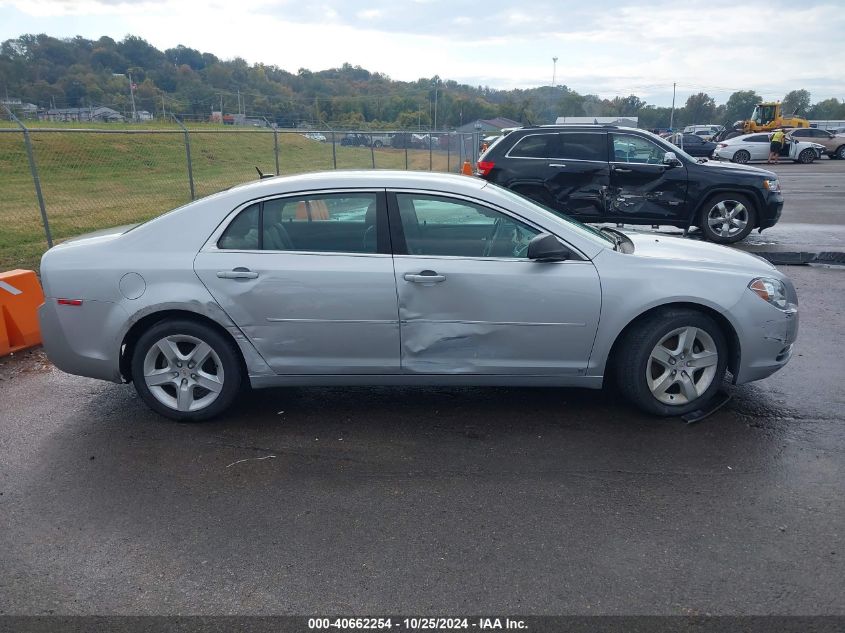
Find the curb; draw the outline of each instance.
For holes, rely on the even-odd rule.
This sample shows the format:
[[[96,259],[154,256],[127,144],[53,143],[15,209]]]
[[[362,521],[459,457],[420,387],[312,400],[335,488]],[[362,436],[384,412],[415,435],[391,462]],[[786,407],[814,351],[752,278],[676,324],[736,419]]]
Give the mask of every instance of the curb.
[[[802,251],[792,252],[750,251],[745,251],[763,258],[776,265],[805,265],[814,264],[845,265],[845,252],[806,252]]]

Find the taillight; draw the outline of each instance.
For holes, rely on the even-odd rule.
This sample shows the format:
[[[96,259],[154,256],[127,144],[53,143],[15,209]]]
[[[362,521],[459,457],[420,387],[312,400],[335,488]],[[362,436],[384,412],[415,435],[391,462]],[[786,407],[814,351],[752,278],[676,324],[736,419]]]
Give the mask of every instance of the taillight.
[[[56,300],[58,305],[75,306],[81,306],[83,302],[81,299],[72,299],[60,298]]]
[[[478,161],[477,165],[479,173],[482,177],[488,175],[495,165],[495,163],[491,161]]]

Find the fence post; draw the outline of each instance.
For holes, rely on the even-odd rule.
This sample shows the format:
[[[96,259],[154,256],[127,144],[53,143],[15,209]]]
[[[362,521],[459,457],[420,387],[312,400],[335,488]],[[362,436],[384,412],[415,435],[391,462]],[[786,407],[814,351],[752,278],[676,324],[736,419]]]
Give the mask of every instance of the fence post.
[[[432,141],[433,137],[433,134],[430,130],[429,135],[429,171],[432,171],[433,167]]]
[[[278,130],[273,127],[274,141],[275,168],[276,176],[280,175],[279,153],[278,134]]]
[[[451,133],[447,133],[447,173],[451,172]]]
[[[409,166],[408,161],[408,144],[409,146],[411,136],[410,133],[407,133],[407,139],[404,144],[405,169],[406,170],[408,170]]]
[[[195,189],[192,168],[192,164],[190,142],[188,129],[184,126],[180,120],[173,114],[173,119],[183,131],[185,144],[188,176],[190,190],[191,200],[195,200]]]
[[[337,170],[337,159],[336,154],[335,137],[335,133],[332,129],[331,134],[332,144],[333,166],[334,170]]]
[[[371,132],[370,136],[370,140],[371,158],[372,168],[375,169],[374,143],[373,135]]]
[[[46,240],[49,248],[52,248],[53,242],[41,186],[40,179],[32,148],[31,140],[28,129],[14,114],[11,109],[4,105],[4,108],[8,113],[12,119],[22,130],[30,168],[39,206],[45,233]]]

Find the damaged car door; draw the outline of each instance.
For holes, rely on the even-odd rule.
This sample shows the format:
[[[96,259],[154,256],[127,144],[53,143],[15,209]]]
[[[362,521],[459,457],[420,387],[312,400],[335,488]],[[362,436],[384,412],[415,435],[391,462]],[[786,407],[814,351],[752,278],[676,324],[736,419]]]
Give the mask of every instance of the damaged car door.
[[[433,194],[395,191],[388,194],[388,198],[400,321],[402,371],[408,373],[578,376],[585,371],[597,328],[601,303],[601,292],[598,275],[592,263],[574,252],[566,261],[545,262],[528,259],[528,242],[544,231],[506,212],[464,198]]]
[[[194,269],[208,290],[277,374],[399,374],[399,326],[397,316],[396,293],[383,190],[379,191],[319,192],[265,199],[244,206],[222,224],[194,260]]]

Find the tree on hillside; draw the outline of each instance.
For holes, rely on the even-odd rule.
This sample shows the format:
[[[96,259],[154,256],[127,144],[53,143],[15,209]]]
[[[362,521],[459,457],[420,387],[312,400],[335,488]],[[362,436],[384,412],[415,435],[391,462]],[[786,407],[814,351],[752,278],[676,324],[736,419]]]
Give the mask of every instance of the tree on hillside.
[[[731,126],[737,121],[744,120],[750,118],[754,107],[763,100],[753,89],[747,91],[738,91],[731,94],[725,106],[725,110],[722,121],[726,126]]]
[[[715,116],[716,107],[714,99],[705,93],[697,93],[688,98],[683,109],[682,119],[686,124],[707,123],[712,122]]]
[[[782,109],[784,116],[791,116],[794,112],[801,116],[805,115],[809,108],[811,103],[811,94],[806,90],[800,89],[791,91],[785,95],[782,101]]]
[[[817,103],[808,109],[807,117],[811,119],[824,120],[845,120],[845,102],[841,102],[836,98],[830,98]]]

